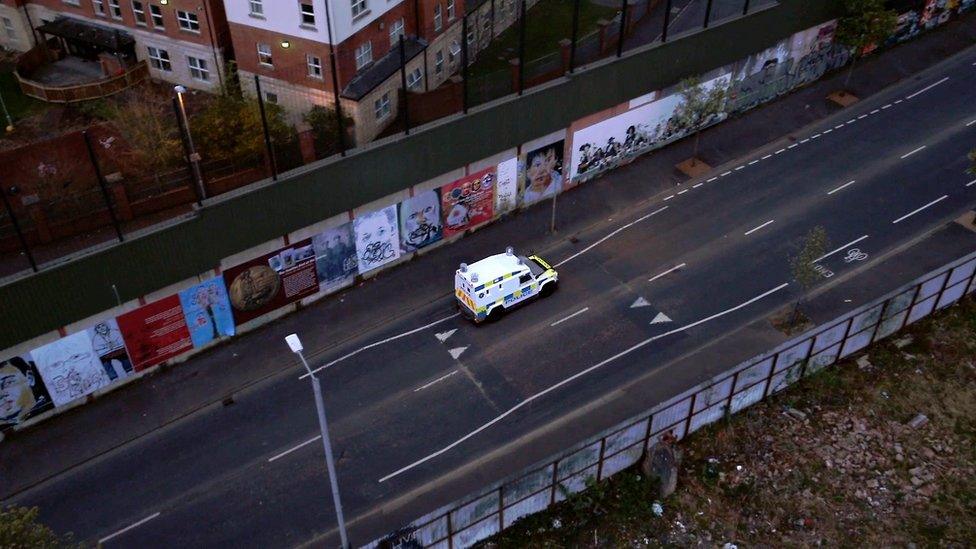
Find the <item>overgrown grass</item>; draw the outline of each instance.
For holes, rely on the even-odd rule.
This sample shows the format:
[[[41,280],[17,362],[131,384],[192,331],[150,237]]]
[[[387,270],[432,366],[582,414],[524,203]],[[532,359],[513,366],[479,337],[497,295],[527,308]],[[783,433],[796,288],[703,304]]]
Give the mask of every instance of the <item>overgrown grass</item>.
[[[4,71],[0,73],[0,91],[7,109],[15,124],[16,125],[20,119],[33,115],[42,110],[46,107],[45,103],[31,98],[23,94],[12,72]],[[1,126],[7,126],[7,121],[3,118]]]

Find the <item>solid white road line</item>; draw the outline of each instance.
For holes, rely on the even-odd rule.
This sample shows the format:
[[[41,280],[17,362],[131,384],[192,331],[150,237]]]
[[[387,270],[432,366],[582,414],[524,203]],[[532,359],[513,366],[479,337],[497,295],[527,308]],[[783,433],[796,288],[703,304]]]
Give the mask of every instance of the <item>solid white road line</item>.
[[[720,177],[723,177],[731,174],[733,172],[729,171],[727,171],[720,174]]]
[[[966,124],[966,127],[972,126],[972,125],[976,124],[976,119],[974,119]]]
[[[829,128],[823,131],[824,136],[825,135],[835,130],[833,128]]]
[[[321,434],[314,437],[291,448],[268,459],[269,463],[274,461],[310,444],[316,441],[321,439]]]
[[[832,190],[826,194],[831,195],[855,183],[855,180],[851,180],[851,181],[836,188]]]
[[[447,452],[506,418],[530,403],[563,386],[643,347],[655,341],[692,328],[746,307],[787,287],[788,282],[781,285],[727,310],[715,314],[679,328],[646,339],[625,350],[559,382],[525,399],[491,420],[453,442],[434,452],[379,479],[380,484]]]
[[[460,313],[456,313],[449,316],[412,330],[370,344],[355,350],[318,368],[312,371],[317,373],[323,370],[360,353],[371,348],[408,336],[432,327],[454,318],[460,316]],[[304,379],[310,375],[305,373],[298,379]]]
[[[99,540],[99,544],[102,544],[114,538],[143,524],[160,516],[161,512],[157,512],[139,521],[108,536],[104,537]]]
[[[806,138],[802,140],[799,142],[802,144],[804,144],[810,141],[810,138]]]
[[[575,317],[579,315],[584,313],[589,310],[589,306],[582,309],[562,319],[557,321],[550,324],[551,328],[559,324]]]
[[[870,235],[863,235],[863,236],[839,247],[836,249],[818,258],[811,262],[812,265],[834,254],[844,250],[853,245],[867,239]]]
[[[745,166],[744,165],[740,165],[733,169],[736,171],[744,169]]]
[[[944,77],[944,78],[910,95],[905,97],[905,99],[911,99],[943,83],[949,79],[949,77]]]
[[[752,161],[751,161],[747,164],[749,165],[753,165],[759,162],[759,160],[757,159]]]
[[[702,182],[700,182],[692,186],[692,189],[700,187],[705,183]]]
[[[846,124],[851,124],[856,122],[856,119],[851,119],[847,121]]]
[[[858,120],[860,120],[867,117],[869,115],[865,114],[862,114],[857,117]]]
[[[895,101],[894,102],[895,105],[902,103],[905,100],[899,99]]]
[[[665,206],[648,214],[613,231],[604,237],[580,251],[574,254],[560,262],[553,265],[555,269],[566,263],[589,251],[595,247],[630,227],[651,217],[667,209],[669,206]]]
[[[818,133],[818,134],[813,135],[812,134],[811,139],[816,139],[820,137],[821,137],[822,134]]]
[[[649,279],[648,282],[652,282],[657,279],[667,275],[686,266],[686,263],[682,263],[678,265]]]
[[[688,189],[684,189],[684,190],[678,192],[677,194],[680,195],[685,193],[688,192]]]
[[[881,107],[882,110],[890,108],[893,105],[889,103]]]
[[[923,145],[901,156],[901,159],[904,159],[926,148],[926,145]]]
[[[751,234],[773,223],[774,221],[775,220],[770,220],[744,233],[746,236]]]
[[[770,154],[767,154],[761,158],[761,160],[765,160],[770,158],[774,155]]]
[[[712,177],[707,180],[707,182],[712,182],[718,179],[718,177]]]
[[[673,194],[664,198],[663,201],[667,201],[674,198],[676,196]]]
[[[893,221],[892,223],[895,224],[913,215],[918,213],[935,204],[947,198],[949,195],[943,195],[943,196],[903,216]]]
[[[786,149],[784,147],[783,149],[776,150],[774,154],[779,154],[785,152]]]
[[[880,109],[875,109],[870,112],[871,115],[878,114],[876,113],[880,112]]]
[[[787,149],[792,149],[798,146],[799,145],[795,143],[788,146]]]
[[[414,392],[418,392],[419,391],[427,388],[454,375],[459,371],[455,370],[430,382],[415,389]]]
[[[844,124],[840,124],[836,126],[835,125],[834,129],[840,129],[844,127]]]
[[[974,180],[964,185],[967,187],[974,186],[972,185],[976,184],[976,180]]]

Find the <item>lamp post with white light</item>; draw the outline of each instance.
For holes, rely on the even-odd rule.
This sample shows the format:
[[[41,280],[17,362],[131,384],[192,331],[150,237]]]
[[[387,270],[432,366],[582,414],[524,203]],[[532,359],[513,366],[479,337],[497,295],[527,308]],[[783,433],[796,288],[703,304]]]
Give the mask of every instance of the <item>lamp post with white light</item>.
[[[297,354],[310,377],[314,393],[329,476],[341,540],[342,547],[346,549],[350,547],[348,541],[344,520],[332,451],[322,393],[321,385],[319,380],[309,366],[303,355],[303,346],[297,334],[290,334],[285,339],[290,349],[293,353]]]
[[[189,127],[189,123],[187,118],[184,100],[184,95],[187,91],[187,88],[181,85],[173,87],[176,94],[176,101],[178,118],[184,137],[184,142],[193,177],[198,188],[199,198],[198,203],[207,197],[200,166],[200,155],[196,152]]]

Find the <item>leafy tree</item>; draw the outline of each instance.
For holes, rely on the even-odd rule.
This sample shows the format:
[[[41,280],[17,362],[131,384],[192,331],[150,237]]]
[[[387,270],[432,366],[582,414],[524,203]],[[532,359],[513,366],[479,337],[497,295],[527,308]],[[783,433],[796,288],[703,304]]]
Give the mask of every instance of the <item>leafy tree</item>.
[[[968,168],[968,172],[973,175],[976,175],[976,149],[974,149],[968,153],[968,158],[972,163],[970,167]]]
[[[190,117],[190,125],[196,145],[204,161],[222,159],[238,161],[247,161],[257,158],[264,158],[267,152],[264,137],[264,131],[258,102],[253,98],[224,90],[217,95],[207,98],[207,103],[199,113]],[[285,122],[283,109],[276,104],[265,103],[265,111],[272,142],[277,145],[282,145],[291,141],[294,137],[292,128]]]
[[[802,292],[795,303],[790,323],[791,328],[795,322],[800,305],[804,297],[819,279],[821,275],[815,268],[816,261],[824,255],[829,242],[825,229],[821,226],[816,226],[807,233],[802,242],[799,252],[790,259],[791,276],[802,287]]]
[[[677,127],[693,130],[695,134],[695,138],[692,159],[693,165],[697,160],[699,146],[700,132],[712,117],[722,114],[728,93],[727,87],[716,84],[706,90],[699,77],[691,77],[682,81],[680,85],[680,95],[683,102],[673,117]]]
[[[9,507],[0,509],[0,547],[15,549],[65,549],[71,547],[81,547],[80,545],[73,543],[70,535],[63,537],[58,536],[55,532],[37,521],[39,512],[37,508]]]
[[[843,0],[843,15],[839,19],[835,37],[838,42],[853,49],[851,65],[844,84],[845,89],[848,86],[856,61],[865,49],[873,45],[881,43],[895,31],[898,17],[896,12],[885,8],[885,0]]]
[[[151,86],[139,86],[128,90],[123,94],[100,103],[97,108],[97,114],[109,120],[119,132],[125,142],[119,155],[122,165],[136,173],[152,172],[156,178],[159,173],[176,166],[181,162],[184,153],[177,123],[173,115],[171,100],[158,93]]]
[[[339,151],[338,130],[338,117],[335,109],[315,104],[304,116],[304,120],[311,128],[313,134],[316,151],[323,155],[331,154]],[[349,128],[353,122],[349,116],[343,116],[343,130]]]

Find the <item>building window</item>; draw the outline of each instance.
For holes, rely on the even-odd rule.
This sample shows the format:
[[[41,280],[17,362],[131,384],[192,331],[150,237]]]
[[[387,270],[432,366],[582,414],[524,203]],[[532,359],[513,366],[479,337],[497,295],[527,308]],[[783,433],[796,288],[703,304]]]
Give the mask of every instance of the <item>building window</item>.
[[[442,28],[442,8],[440,3],[436,3],[434,7],[434,30],[439,32]]]
[[[80,6],[80,0],[61,0],[66,4],[67,4],[75,6]]]
[[[447,7],[448,21],[452,21],[455,19],[456,15],[455,0],[448,0]]]
[[[101,16],[106,16],[104,5],[104,0],[92,0],[93,9],[95,14]]]
[[[162,12],[159,6],[150,4],[150,13],[154,27],[161,30],[164,29],[164,21]]]
[[[381,120],[390,115],[391,107],[389,93],[384,93],[383,96],[378,99],[374,102],[374,111],[376,120]]]
[[[444,59],[443,52],[442,50],[438,50],[435,55],[435,74],[439,74],[443,71]]]
[[[351,0],[352,16],[355,18],[367,11],[367,0]]]
[[[189,56],[187,58],[191,76],[195,79],[203,81],[209,81],[209,70],[207,66],[206,60]]]
[[[194,13],[183,11],[177,11],[177,16],[179,27],[183,30],[198,33],[200,32],[200,28],[198,16]]]
[[[112,18],[120,20],[122,19],[122,12],[120,4],[120,0],[108,0],[110,13]]]
[[[461,52],[461,48],[458,40],[453,40],[450,46],[449,51],[449,61],[452,65],[457,62],[457,57]]]
[[[264,12],[263,9],[263,0],[249,0],[249,14],[253,16],[263,17]]]
[[[265,98],[267,102],[274,104],[278,104],[279,100],[277,93],[267,92],[265,94]]]
[[[150,46],[147,48],[151,66],[156,69],[162,71],[171,72],[172,68],[168,51]]]
[[[371,41],[367,41],[355,49],[355,58],[357,70],[361,69],[367,65],[372,61],[372,52]]]
[[[411,90],[419,87],[421,83],[422,77],[422,70],[418,67],[408,74],[406,79],[407,81],[407,88]]]
[[[399,37],[404,34],[404,19],[402,18],[398,20],[393,22],[390,27],[390,39],[391,47],[396,47],[399,41]]]
[[[474,43],[475,41],[475,33],[473,30],[469,30],[469,31],[466,38],[468,44],[470,45]]]
[[[300,8],[301,24],[304,26],[315,26],[315,16],[313,4],[310,2],[300,2]]]
[[[145,11],[143,2],[138,0],[132,0],[132,8],[135,19],[137,25],[142,26],[147,26],[147,19]]]
[[[2,17],[2,22],[6,35],[11,39],[16,39],[16,32],[12,20],[6,17]]]
[[[515,0],[509,0],[508,3],[509,11],[512,16],[515,16],[516,12],[516,4]]]
[[[273,59],[271,46],[267,44],[257,44],[257,50],[259,63],[265,66],[269,67],[273,67]]]
[[[306,55],[307,61],[308,72],[308,76],[314,78],[319,79],[323,79],[322,64],[321,58],[308,54],[310,55]]]

